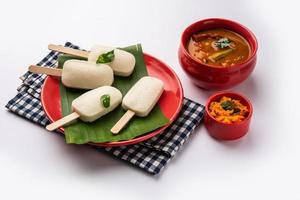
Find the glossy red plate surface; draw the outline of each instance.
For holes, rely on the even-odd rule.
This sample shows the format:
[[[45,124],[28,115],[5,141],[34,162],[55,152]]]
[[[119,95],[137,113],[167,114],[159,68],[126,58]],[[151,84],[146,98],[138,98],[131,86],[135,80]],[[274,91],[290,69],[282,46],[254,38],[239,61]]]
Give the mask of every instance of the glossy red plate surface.
[[[153,57],[148,54],[144,54],[144,58],[149,75],[161,79],[165,84],[163,93],[158,103],[160,106],[162,111],[166,117],[170,119],[170,123],[154,131],[130,140],[114,142],[98,143],[90,143],[88,144],[99,146],[117,146],[128,145],[138,143],[148,139],[160,133],[165,129],[175,120],[179,113],[182,105],[183,97],[183,90],[179,79],[173,70],[168,66],[159,60]],[[47,116],[51,122],[58,120],[62,117],[61,112],[61,103],[59,87],[59,79],[49,76],[45,80],[44,85],[42,89],[41,96],[41,100],[43,108]],[[60,131],[63,133],[63,129],[61,127]]]

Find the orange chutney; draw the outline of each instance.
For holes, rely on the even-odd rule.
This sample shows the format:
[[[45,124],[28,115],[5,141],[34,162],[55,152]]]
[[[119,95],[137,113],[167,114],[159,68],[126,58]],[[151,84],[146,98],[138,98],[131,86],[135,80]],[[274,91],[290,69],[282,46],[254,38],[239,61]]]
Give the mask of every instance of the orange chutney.
[[[239,100],[233,99],[229,97],[224,96],[218,101],[214,101],[210,103],[209,108],[209,112],[217,121],[225,123],[230,124],[241,122],[244,120],[247,115],[248,115],[249,111],[248,107],[243,105]]]
[[[192,35],[192,36],[187,45],[187,49],[190,55],[195,59],[205,64],[212,65],[216,67],[229,67],[243,62],[249,58],[250,54],[250,46],[248,42],[240,35],[232,31],[224,29],[209,29],[211,30],[206,30]]]

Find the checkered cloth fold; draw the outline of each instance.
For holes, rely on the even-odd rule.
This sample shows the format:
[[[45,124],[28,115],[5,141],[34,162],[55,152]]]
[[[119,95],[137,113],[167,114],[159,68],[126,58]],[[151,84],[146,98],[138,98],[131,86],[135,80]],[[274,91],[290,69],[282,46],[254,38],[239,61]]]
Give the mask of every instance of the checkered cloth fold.
[[[188,99],[184,98],[182,109],[178,117],[173,124],[162,133],[146,141],[136,144],[128,146],[99,148],[100,149],[107,152],[144,170],[152,174],[159,174],[161,171],[180,149],[200,122],[203,116],[204,108],[202,105]],[[28,72],[19,78],[24,82],[18,89],[17,95],[7,103],[6,108],[15,113],[25,118],[42,126],[46,126],[49,122],[43,110],[40,100],[40,94],[45,75],[35,74]],[[56,64],[59,53],[51,51],[48,55],[39,62],[38,65],[43,66],[55,66]],[[79,47],[67,42],[65,46],[78,49]]]

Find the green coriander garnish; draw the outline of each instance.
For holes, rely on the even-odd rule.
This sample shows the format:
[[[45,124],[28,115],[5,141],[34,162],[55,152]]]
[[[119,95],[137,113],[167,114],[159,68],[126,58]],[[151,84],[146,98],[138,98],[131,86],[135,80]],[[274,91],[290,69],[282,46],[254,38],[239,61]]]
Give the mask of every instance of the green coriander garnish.
[[[225,101],[221,103],[221,107],[225,110],[233,110],[235,106],[233,102],[231,101]]]
[[[221,49],[225,48],[230,47],[231,43],[232,44],[231,40],[230,40],[227,38],[220,38],[219,40],[214,43],[214,44],[217,48]]]
[[[221,103],[221,107],[225,110],[233,110],[233,114],[236,114],[240,112],[241,110],[235,106],[237,105],[236,104],[229,100],[227,101],[225,101]]]
[[[110,95],[105,95],[107,94],[101,96],[101,102],[104,107],[107,108],[110,106]]]
[[[106,53],[104,53],[100,55],[99,56],[96,62],[98,64],[104,63],[108,63],[113,61],[115,57],[114,50],[113,50],[111,51],[110,51]]]

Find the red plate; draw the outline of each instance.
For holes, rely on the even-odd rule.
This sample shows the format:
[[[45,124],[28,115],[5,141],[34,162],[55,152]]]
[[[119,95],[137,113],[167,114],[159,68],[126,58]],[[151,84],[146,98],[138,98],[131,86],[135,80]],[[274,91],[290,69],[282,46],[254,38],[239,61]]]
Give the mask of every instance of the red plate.
[[[179,79],[173,70],[168,66],[159,60],[153,57],[148,54],[144,54],[144,58],[149,75],[161,79],[165,84],[163,93],[158,103],[160,106],[162,111],[166,117],[170,119],[170,123],[154,131],[138,137],[129,140],[123,141],[114,142],[98,143],[90,143],[88,144],[99,146],[117,146],[128,145],[138,143],[148,139],[155,136],[160,133],[165,129],[175,120],[179,113],[181,109],[183,98],[183,90]],[[59,80],[54,77],[48,76],[45,80],[44,85],[42,89],[41,96],[41,100],[43,108],[47,116],[51,122],[58,120],[62,117],[61,112],[61,103],[59,87]],[[63,129],[61,127],[60,131],[63,133]]]

